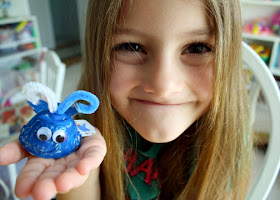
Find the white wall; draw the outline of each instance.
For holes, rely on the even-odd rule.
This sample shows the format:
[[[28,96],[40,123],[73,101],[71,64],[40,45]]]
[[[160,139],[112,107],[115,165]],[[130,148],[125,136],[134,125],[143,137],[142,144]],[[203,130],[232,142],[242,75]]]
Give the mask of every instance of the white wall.
[[[268,6],[250,5],[245,5],[241,4],[242,11],[243,23],[245,24],[257,18],[258,17],[267,17],[271,18],[272,15],[278,10],[279,10],[279,7]]]
[[[49,2],[48,0],[29,0],[30,10],[31,15],[35,15],[37,18],[40,34],[41,43],[43,47],[47,47],[51,49],[55,47],[55,41],[53,28],[52,21],[51,12]],[[17,0],[20,1],[22,0]]]
[[[72,44],[79,41],[80,40],[79,35],[79,27],[78,16],[77,1],[75,0],[49,0],[50,4],[50,8],[52,15],[52,21],[54,32],[56,44],[57,47],[59,47],[67,45]]]
[[[11,4],[11,6],[9,10],[8,9],[8,14],[12,17],[29,16],[30,14],[30,9],[28,0],[10,0]]]
[[[88,0],[76,0],[77,4],[78,14],[79,25],[80,33],[81,49],[82,53],[84,50],[84,40],[86,19],[87,9]]]
[[[55,40],[52,21],[50,6],[49,0],[10,0],[12,5],[13,6],[9,9],[9,13],[12,17],[21,16],[25,16],[34,15],[37,17],[40,34],[41,44],[46,47],[50,48],[54,48],[56,44],[55,45]],[[81,44],[81,48],[83,51],[84,45],[85,26],[86,20],[86,16],[88,0],[76,0],[78,12],[79,28]]]

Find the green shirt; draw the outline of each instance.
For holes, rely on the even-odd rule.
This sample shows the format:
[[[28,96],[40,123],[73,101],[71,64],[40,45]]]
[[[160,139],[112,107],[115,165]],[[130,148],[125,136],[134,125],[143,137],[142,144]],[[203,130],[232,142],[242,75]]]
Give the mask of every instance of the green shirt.
[[[132,148],[127,151],[125,155],[127,171],[130,177],[131,181],[127,180],[129,197],[128,198],[132,200],[149,200],[156,199],[159,195],[160,192],[158,176],[158,170],[156,166],[156,161],[157,156],[162,144],[151,143],[142,138],[140,135],[133,130],[130,133],[132,137]]]

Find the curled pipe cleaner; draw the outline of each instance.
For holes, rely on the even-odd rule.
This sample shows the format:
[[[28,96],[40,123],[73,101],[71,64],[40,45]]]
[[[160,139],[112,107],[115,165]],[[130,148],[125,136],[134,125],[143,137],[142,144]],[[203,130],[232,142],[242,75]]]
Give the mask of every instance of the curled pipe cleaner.
[[[79,90],[81,91],[76,91],[72,93],[60,104],[59,105],[56,112],[54,113],[58,114],[62,114],[66,112],[76,101],[81,100],[87,101],[89,104],[90,105],[86,105],[82,103],[76,103],[75,106],[78,113],[89,114],[90,114],[96,111],[99,106],[99,101],[97,97],[91,93],[86,91],[83,91]]]
[[[51,113],[52,113],[56,112],[57,108],[57,98],[55,93],[49,88],[43,84],[38,82],[30,82],[23,86],[22,91],[23,96],[25,97],[28,102],[29,100],[32,104],[36,105],[39,103],[40,99],[41,98],[37,96],[36,93],[39,93],[43,95],[46,99],[48,103],[48,108]]]

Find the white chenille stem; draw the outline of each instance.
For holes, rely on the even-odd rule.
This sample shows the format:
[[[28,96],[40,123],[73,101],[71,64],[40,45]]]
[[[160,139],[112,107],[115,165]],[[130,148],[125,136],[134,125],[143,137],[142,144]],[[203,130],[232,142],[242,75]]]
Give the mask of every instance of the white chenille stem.
[[[43,84],[38,82],[30,82],[23,86],[22,91],[23,96],[27,99],[26,100],[30,101],[32,104],[37,105],[40,99],[41,98],[37,96],[36,93],[40,93],[41,94],[46,98],[48,105],[49,111],[52,113],[56,112],[57,108],[57,99],[56,95],[50,88]]]

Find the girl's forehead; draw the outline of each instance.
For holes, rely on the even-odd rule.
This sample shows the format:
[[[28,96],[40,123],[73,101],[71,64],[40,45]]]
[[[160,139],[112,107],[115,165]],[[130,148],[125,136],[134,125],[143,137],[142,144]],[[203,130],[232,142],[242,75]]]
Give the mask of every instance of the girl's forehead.
[[[129,1],[131,0],[126,0],[122,7],[118,24],[120,28],[127,30],[131,29],[135,29],[147,33],[151,32],[152,33],[168,34],[174,32],[178,34],[184,34],[184,32],[203,33],[210,31],[209,23],[206,11],[204,4],[200,1],[196,0],[137,0]]]

